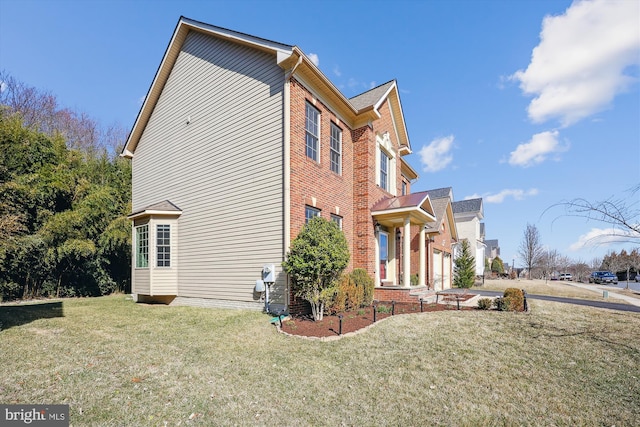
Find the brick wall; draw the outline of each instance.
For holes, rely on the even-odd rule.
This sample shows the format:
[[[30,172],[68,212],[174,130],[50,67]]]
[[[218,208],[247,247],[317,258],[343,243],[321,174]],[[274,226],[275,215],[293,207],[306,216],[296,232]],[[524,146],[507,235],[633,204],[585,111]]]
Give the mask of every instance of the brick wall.
[[[357,129],[350,129],[322,100],[317,98],[298,81],[292,77],[291,82],[291,222],[290,239],[294,240],[305,223],[305,206],[311,206],[321,210],[321,216],[329,221],[331,213],[342,217],[343,229],[348,242],[351,258],[347,271],[356,268],[364,268],[373,278],[376,261],[374,257],[375,240],[373,220],[371,216],[371,207],[382,199],[393,195],[376,185],[376,134],[389,133],[396,153],[399,147],[395,137],[391,112],[386,101],[380,108],[381,118],[370,124]],[[320,113],[320,153],[318,162],[306,156],[305,122],[306,118],[305,107],[307,102],[314,106]],[[330,170],[330,136],[331,122],[342,128],[342,174],[338,175]],[[291,295],[290,308],[292,312],[307,312],[310,308],[307,303],[298,299]],[[397,194],[401,195],[401,161],[396,159],[396,180]]]

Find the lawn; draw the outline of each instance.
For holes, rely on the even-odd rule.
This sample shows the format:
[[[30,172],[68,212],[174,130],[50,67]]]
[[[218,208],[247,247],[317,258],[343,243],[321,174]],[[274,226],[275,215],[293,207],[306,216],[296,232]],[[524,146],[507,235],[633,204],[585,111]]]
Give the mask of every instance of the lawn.
[[[0,305],[2,372],[0,379],[0,403],[68,403],[73,426],[280,425],[458,425],[602,425],[629,426],[640,425],[640,314],[613,311],[541,301],[530,301],[531,313],[452,311],[395,316],[358,335],[331,342],[312,341],[280,335],[269,322],[269,316],[256,312],[136,304],[123,294],[109,297],[67,300],[36,305]]]

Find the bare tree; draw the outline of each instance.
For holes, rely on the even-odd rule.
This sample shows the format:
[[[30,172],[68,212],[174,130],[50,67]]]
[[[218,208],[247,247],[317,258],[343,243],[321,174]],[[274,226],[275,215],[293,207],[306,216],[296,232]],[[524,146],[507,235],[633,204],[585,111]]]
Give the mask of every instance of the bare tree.
[[[0,71],[0,113],[11,116],[18,115],[25,127],[39,131],[53,137],[60,136],[64,139],[68,148],[78,150],[86,154],[92,155],[98,152],[101,145],[110,148],[112,143],[115,138],[121,139],[122,132],[115,125],[103,132],[99,128],[98,123],[85,113],[81,113],[65,108],[59,108],[57,99],[54,95],[29,86],[19,81],[4,71]]]
[[[523,239],[520,244],[518,255],[528,270],[529,278],[531,278],[531,274],[534,268],[539,265],[544,253],[539,232],[536,226],[531,224],[527,224],[524,234]]]
[[[545,212],[555,207],[559,207],[564,208],[564,216],[578,217],[604,223],[610,226],[606,233],[593,238],[591,243],[597,244],[603,242],[611,243],[632,242],[640,242],[640,201],[636,195],[640,190],[640,184],[637,184],[625,192],[629,195],[624,198],[616,198],[612,197],[602,201],[590,201],[583,198],[578,198],[556,204],[545,210]]]

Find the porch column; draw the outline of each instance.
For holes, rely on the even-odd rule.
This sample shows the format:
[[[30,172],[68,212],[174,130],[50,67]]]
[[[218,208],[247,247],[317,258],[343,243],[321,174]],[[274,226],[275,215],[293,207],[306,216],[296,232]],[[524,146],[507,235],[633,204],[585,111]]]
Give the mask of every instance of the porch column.
[[[411,255],[410,250],[411,237],[410,232],[410,221],[409,217],[404,218],[404,223],[403,236],[404,236],[402,249],[403,253],[403,287],[410,287],[410,277],[411,273],[410,266],[411,266],[410,259]]]
[[[379,233],[374,231],[374,282],[375,286],[380,286],[381,282],[380,269],[380,252]]]
[[[425,239],[426,237],[425,224],[420,224],[419,245],[419,275],[418,286],[425,286],[425,270],[426,272],[425,263],[425,259],[426,255],[425,250]]]

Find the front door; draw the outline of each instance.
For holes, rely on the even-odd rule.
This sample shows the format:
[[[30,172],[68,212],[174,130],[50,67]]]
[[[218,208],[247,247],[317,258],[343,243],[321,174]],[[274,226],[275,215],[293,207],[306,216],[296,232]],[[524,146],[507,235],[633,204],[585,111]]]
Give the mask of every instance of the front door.
[[[388,257],[388,233],[380,231],[379,234],[380,259],[379,261],[380,267],[380,280],[382,281],[387,279]]]

